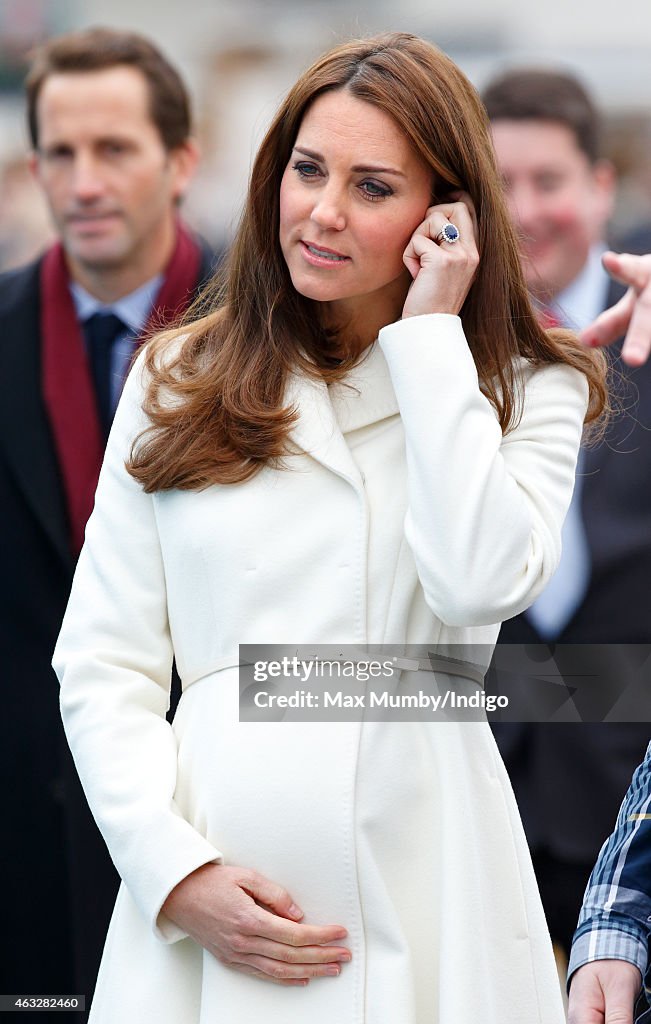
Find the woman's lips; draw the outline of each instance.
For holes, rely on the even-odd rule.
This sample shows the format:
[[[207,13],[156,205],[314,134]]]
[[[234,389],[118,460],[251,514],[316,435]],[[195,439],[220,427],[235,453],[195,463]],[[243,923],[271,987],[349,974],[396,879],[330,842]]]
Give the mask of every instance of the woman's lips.
[[[323,246],[318,246],[312,243],[301,240],[301,250],[306,261],[313,265],[322,267],[323,266],[331,267],[340,266],[350,261],[350,257]]]

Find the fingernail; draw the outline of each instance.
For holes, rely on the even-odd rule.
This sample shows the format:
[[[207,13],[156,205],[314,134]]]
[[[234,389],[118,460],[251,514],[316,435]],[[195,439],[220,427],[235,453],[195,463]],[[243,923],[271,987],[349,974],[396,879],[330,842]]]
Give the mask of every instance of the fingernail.
[[[303,912],[296,904],[292,903],[289,908],[288,912],[290,916],[297,918],[303,917]]]
[[[340,972],[340,968],[335,965],[330,965],[325,969],[325,974],[331,976],[338,976]]]
[[[350,962],[352,958],[351,954],[347,953],[348,954],[343,954],[338,957],[339,962]]]

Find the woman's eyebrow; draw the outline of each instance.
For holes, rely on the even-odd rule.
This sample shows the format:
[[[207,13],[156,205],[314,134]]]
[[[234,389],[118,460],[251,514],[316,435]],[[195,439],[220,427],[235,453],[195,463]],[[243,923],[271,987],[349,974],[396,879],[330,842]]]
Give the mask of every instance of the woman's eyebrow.
[[[391,174],[405,178],[404,172],[393,168],[376,165],[368,165],[356,165],[350,169],[356,173],[382,173]],[[315,160],[320,163],[325,163],[325,159],[320,153],[301,147],[295,146],[294,151]]]

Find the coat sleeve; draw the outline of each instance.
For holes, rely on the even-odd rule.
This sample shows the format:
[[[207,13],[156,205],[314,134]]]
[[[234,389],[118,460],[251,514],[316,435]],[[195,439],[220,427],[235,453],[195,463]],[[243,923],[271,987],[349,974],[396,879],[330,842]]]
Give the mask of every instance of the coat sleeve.
[[[553,574],[561,555],[561,529],[572,495],[577,457],[588,399],[588,386],[584,374],[564,364],[551,364],[531,371],[526,383],[522,418],[516,428],[503,437],[494,409],[479,388],[477,371],[458,316],[435,314],[410,318],[383,328],[379,340],[388,363],[405,430],[408,479],[408,505],[404,532],[414,555],[427,603],[442,622],[453,627],[496,624],[521,612],[533,602]]]
[[[182,817],[174,801],[177,765],[176,739],[165,717],[168,708],[173,651],[168,623],[165,578],[153,500],[127,472],[124,464],[134,438],[147,423],[141,408],[142,372],[140,359],[128,378],[110,436],[91,517],[53,662],[61,684],[61,709],[65,730],[90,806],[120,875],[159,939],[172,942],[184,935],[159,909],[175,885],[202,864],[221,860],[221,854]]]

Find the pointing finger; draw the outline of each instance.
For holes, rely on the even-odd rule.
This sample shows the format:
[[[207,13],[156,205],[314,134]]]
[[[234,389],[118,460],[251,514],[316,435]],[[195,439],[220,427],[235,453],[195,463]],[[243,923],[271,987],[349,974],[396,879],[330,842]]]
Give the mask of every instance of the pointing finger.
[[[602,258],[603,265],[613,277],[628,286],[632,286],[639,293],[651,284],[651,256],[632,255],[627,253],[617,253],[610,251],[605,253]]]

